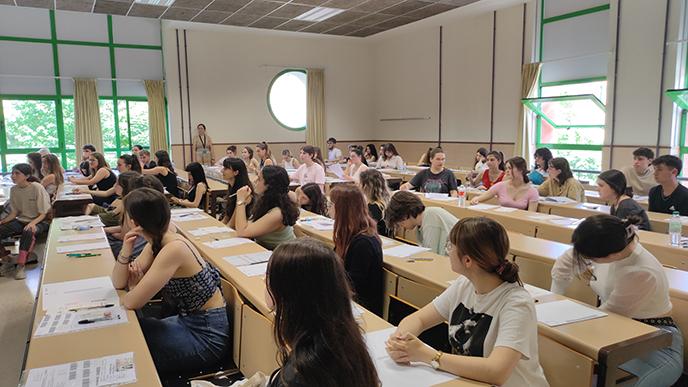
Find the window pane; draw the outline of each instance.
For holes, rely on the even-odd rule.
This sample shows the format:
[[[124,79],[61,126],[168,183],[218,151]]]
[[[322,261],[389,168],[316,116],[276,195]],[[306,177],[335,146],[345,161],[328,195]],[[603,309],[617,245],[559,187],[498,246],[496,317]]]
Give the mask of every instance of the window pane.
[[[541,96],[544,97],[565,96],[570,95],[593,94],[604,104],[606,104],[607,80],[603,81],[553,86],[545,86],[541,88]]]
[[[142,145],[147,148],[150,144],[149,130],[148,111],[148,102],[142,101],[129,101],[129,115],[132,145]]]
[[[604,140],[604,128],[554,128],[545,120],[541,118],[541,124],[540,143],[547,144],[577,144],[598,145],[602,145]]]
[[[600,171],[602,168],[602,151],[573,150],[557,149],[551,149],[554,157],[563,157],[567,159],[572,170]]]
[[[275,119],[282,125],[290,129],[300,129],[305,128],[306,124],[307,86],[307,78],[305,73],[300,71],[288,71],[277,76],[273,81],[269,90],[269,107]]]
[[[73,169],[77,167],[76,160],[76,155],[74,150],[68,150],[66,154],[67,158],[66,159],[66,163],[67,169]]]
[[[128,150],[123,153],[129,153],[131,146],[129,143],[128,129],[127,118],[126,105],[126,101],[119,100],[118,103],[118,118],[119,122],[120,142],[120,148]]]
[[[26,154],[8,154],[4,157],[6,157],[7,172],[11,171],[12,166],[19,163],[28,163],[27,159]]]
[[[117,156],[116,152],[105,152],[104,156],[107,162],[111,169],[116,169],[118,156]]]
[[[540,114],[549,121],[558,127],[595,126],[603,127],[605,124],[605,118],[606,114],[604,108],[594,95],[587,95],[546,97],[529,99],[524,101],[525,106],[537,114]]]
[[[65,145],[68,152],[75,148],[75,138],[74,115],[74,99],[63,99],[62,102],[63,119],[65,140]]]
[[[3,106],[6,130],[7,144],[8,148],[25,148],[58,147],[55,101],[37,100],[2,100]]]
[[[101,124],[103,143],[104,148],[116,148],[115,138],[114,115],[114,105],[112,100],[99,100],[100,108],[100,114]]]

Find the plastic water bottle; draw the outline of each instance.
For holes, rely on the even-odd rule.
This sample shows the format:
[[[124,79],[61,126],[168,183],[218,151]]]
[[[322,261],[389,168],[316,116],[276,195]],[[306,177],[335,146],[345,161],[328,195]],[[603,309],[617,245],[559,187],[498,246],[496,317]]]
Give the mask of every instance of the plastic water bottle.
[[[682,231],[682,224],[679,212],[678,211],[674,211],[670,220],[669,221],[669,232],[671,241],[671,245],[676,246],[681,245]]]
[[[400,168],[401,172],[406,172],[407,168],[406,164],[403,161],[402,164]]]
[[[459,207],[465,207],[466,203],[466,195],[467,191],[465,186],[463,184],[459,187],[458,194],[458,203]]]

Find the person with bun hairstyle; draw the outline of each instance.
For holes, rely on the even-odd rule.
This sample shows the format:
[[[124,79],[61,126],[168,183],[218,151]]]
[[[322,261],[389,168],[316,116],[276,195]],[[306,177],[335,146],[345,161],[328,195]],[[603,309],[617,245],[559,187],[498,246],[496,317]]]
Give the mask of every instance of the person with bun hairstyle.
[[[672,341],[670,346],[649,353],[620,365],[619,368],[638,377],[635,387],[672,386],[681,376],[683,369],[683,341],[682,334],[671,317],[672,305],[669,295],[669,283],[662,264],[638,242],[635,226],[641,219],[633,216],[623,220],[611,215],[596,215],[587,218],[576,228],[572,236],[573,247],[558,258],[552,270],[552,293],[564,294],[573,278],[577,277],[587,279],[590,287],[599,297],[601,310],[625,316],[666,331],[672,335]]]
[[[276,164],[268,145],[266,142],[261,142],[256,145],[256,154],[258,157],[259,165],[260,170],[265,166],[274,165]]]
[[[528,183],[529,181],[526,160],[519,156],[509,159],[506,163],[505,180],[495,184],[486,192],[470,201],[472,205],[489,200],[496,196],[501,206],[515,208],[532,211],[536,211],[539,198],[538,190]]]
[[[611,169],[601,173],[597,179],[597,183],[600,198],[611,205],[610,214],[623,220],[633,216],[638,216],[641,220],[637,227],[642,230],[651,231],[651,225],[647,213],[632,197],[632,188],[626,185],[627,181],[624,173],[615,169]]]
[[[498,151],[492,151],[486,154],[486,158],[485,167],[481,169],[476,177],[473,181],[473,186],[480,188],[478,189],[486,190],[490,188],[495,184],[500,182],[504,179],[505,173],[504,171],[505,167],[503,159],[504,159],[503,153]]]
[[[549,177],[538,188],[538,192],[540,196],[548,196],[565,197],[580,202],[585,202],[585,191],[582,185],[573,175],[568,162],[565,158],[557,157],[550,160],[547,172]]]
[[[509,240],[505,228],[494,220],[483,217],[461,219],[451,230],[447,250],[452,271],[460,275],[444,292],[418,311],[404,318],[387,342],[387,351],[392,359],[399,363],[424,362],[436,369],[485,383],[507,387],[547,387],[548,383],[539,363],[537,321],[534,301],[519,279],[518,266],[509,260]],[[452,354],[436,350],[421,341],[417,336],[428,329],[445,322],[449,323],[448,336]]]

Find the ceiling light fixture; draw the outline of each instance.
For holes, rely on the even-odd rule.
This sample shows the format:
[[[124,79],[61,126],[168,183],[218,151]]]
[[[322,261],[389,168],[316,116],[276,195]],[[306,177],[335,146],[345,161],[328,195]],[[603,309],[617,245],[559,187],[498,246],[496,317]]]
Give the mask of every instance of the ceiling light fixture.
[[[176,1],[174,0],[134,0],[135,3],[148,5],[161,6],[166,6],[166,7],[171,5]]]
[[[316,7],[294,18],[297,20],[316,22],[320,22],[330,18],[345,11],[344,9],[331,8],[325,7]]]

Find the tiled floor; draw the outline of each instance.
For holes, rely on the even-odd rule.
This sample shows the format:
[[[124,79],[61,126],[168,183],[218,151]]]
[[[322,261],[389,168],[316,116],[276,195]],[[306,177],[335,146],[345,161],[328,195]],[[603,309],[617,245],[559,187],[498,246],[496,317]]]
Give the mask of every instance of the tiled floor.
[[[35,249],[39,259],[39,264],[28,265],[26,270],[27,278],[23,280],[15,280],[11,274],[7,277],[0,277],[0,349],[0,386],[16,386],[19,380],[22,365],[26,349],[26,344],[32,320],[34,303],[40,280],[42,259],[44,251],[44,245],[40,245]]]

